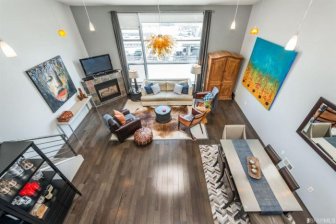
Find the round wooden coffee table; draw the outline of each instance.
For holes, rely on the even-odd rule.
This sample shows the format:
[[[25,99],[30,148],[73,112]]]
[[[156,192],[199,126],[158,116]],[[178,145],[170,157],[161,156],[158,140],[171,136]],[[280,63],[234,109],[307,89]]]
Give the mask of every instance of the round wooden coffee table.
[[[156,117],[156,121],[159,123],[167,123],[172,119],[171,116],[171,107],[167,106],[162,106],[164,105],[160,106],[159,106],[155,108]]]

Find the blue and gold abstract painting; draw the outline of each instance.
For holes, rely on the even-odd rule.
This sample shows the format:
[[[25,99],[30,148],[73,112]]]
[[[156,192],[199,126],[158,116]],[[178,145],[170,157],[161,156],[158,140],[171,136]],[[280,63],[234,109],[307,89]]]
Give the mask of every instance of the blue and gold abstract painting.
[[[248,90],[265,108],[269,110],[274,102],[275,98],[283,83],[298,53],[294,51],[287,51],[281,46],[268,41],[261,38],[257,38],[247,67],[243,77],[242,83]]]

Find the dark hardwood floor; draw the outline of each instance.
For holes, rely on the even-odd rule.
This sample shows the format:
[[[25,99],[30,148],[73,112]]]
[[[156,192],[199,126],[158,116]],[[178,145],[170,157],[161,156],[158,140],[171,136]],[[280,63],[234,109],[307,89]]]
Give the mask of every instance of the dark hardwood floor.
[[[125,223],[164,224],[209,224],[213,222],[200,155],[198,148],[199,144],[218,144],[225,124],[247,124],[247,138],[258,138],[257,134],[249,124],[237,105],[234,101],[220,101],[215,112],[208,116],[207,130],[209,135],[209,139],[200,141],[180,140],[158,140],[146,147],[137,148],[132,141],[127,141],[121,144],[109,141],[111,135],[101,118],[104,113],[111,113],[113,109],[122,109],[127,99],[125,98],[97,109],[92,109],[80,126],[76,131],[81,140],[80,144],[73,140],[76,149],[85,159],[73,182],[83,194],[76,198],[65,222],[69,224],[80,223],[92,223],[121,224]],[[295,214],[295,220],[305,220],[306,212]]]

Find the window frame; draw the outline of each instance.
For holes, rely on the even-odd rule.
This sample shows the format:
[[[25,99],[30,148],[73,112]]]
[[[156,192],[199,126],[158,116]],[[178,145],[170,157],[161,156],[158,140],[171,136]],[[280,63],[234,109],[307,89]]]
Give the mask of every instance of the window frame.
[[[159,62],[148,62],[147,58],[146,49],[145,43],[149,41],[149,39],[144,39],[143,28],[143,24],[147,23],[151,23],[149,22],[141,22],[140,18],[139,13],[135,13],[137,16],[139,24],[137,29],[139,33],[139,39],[126,39],[122,39],[124,44],[128,42],[139,42],[141,43],[141,47],[142,55],[143,59],[142,62],[129,62],[126,57],[127,62],[127,66],[129,70],[131,65],[142,65],[144,68],[145,75],[145,79],[148,79],[150,75],[149,76],[148,69],[148,65],[172,64],[189,64],[198,63],[199,58],[201,52],[199,51],[197,56],[196,57],[195,62],[179,62],[173,61],[175,62],[164,61],[157,63]],[[199,43],[199,47],[201,47],[202,36],[200,36],[199,39],[179,39],[175,40],[176,43],[181,42],[197,42]],[[194,24],[198,24],[201,22],[161,22],[160,24],[168,23],[172,23],[176,24],[181,23]],[[202,25],[201,29],[203,30],[203,23],[201,23]],[[122,28],[121,31],[122,33]]]

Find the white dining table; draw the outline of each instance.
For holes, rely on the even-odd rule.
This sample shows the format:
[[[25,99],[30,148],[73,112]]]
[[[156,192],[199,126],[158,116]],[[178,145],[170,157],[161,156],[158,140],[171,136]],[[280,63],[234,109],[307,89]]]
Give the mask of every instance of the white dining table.
[[[255,139],[249,139],[245,140],[253,155],[258,158],[263,176],[264,176],[268,183],[268,184],[283,212],[296,211],[303,211],[299,203],[280,174],[278,170],[269,157],[259,140]],[[224,153],[232,176],[245,212],[262,212],[258,202],[263,199],[257,199],[250,182],[242,164],[232,140],[226,140],[222,139],[220,142]]]

